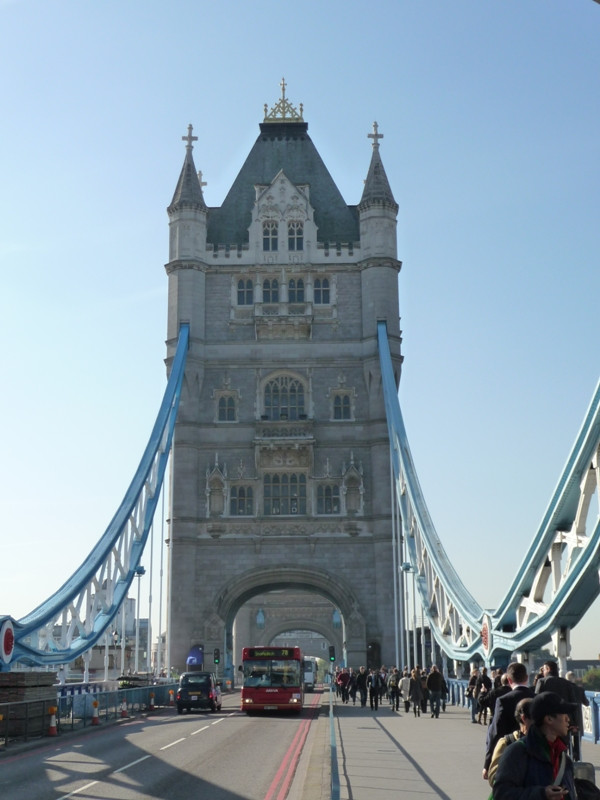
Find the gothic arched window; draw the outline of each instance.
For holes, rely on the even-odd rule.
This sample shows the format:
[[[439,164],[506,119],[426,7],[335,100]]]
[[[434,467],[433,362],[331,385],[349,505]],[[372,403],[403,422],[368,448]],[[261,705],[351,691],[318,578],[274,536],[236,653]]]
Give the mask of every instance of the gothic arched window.
[[[274,252],[278,250],[278,225],[277,221],[272,220],[263,221],[263,251],[270,251]]]
[[[236,421],[236,409],[235,398],[232,396],[220,396],[218,403],[218,421]]]
[[[304,303],[304,280],[300,278],[298,279],[290,279],[288,286],[288,302],[293,303]]]
[[[305,414],[305,401],[304,388],[300,380],[283,375],[267,382],[264,391],[264,408],[265,416],[270,420],[298,420],[300,416]]]
[[[334,395],[333,414],[333,420],[349,420],[352,418],[351,413],[351,401],[349,393],[342,393]]]
[[[251,516],[253,513],[253,491],[251,486],[232,486],[230,493],[230,516]]]
[[[263,303],[275,303],[279,302],[279,288],[277,279],[269,280],[268,279],[263,282]]]
[[[319,485],[317,488],[317,514],[340,514],[340,487],[336,484],[330,485]]]
[[[237,287],[237,305],[253,305],[253,284],[252,280],[245,280],[239,279]]]
[[[330,286],[329,281],[326,277],[322,279],[318,278],[314,280],[314,290],[313,294],[314,298],[314,303],[317,304],[328,305],[330,302]]]
[[[302,474],[290,473],[292,474],[268,474],[264,475],[263,488],[264,516],[306,514],[306,476]]]
[[[299,251],[303,250],[303,222],[299,221],[288,221],[288,251]]]

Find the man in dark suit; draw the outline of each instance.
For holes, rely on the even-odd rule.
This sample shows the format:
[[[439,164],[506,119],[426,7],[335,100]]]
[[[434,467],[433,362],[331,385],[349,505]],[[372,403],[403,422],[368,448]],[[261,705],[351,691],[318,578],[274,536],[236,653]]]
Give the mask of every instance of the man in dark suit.
[[[577,701],[577,695],[573,683],[565,678],[559,677],[558,664],[554,661],[549,660],[544,663],[542,667],[542,673],[543,677],[536,683],[535,690],[536,694],[550,691],[559,695],[564,701],[572,703]]]
[[[541,692],[553,692],[558,695],[566,702],[573,705],[573,711],[571,715],[571,726],[573,757],[575,761],[580,760],[581,751],[580,746],[580,741],[583,724],[582,704],[589,705],[589,701],[585,695],[585,692],[572,681],[565,678],[559,677],[558,665],[555,661],[549,660],[542,665],[542,677],[537,683],[535,689],[536,695]]]
[[[512,662],[507,669],[506,674],[511,691],[497,698],[492,720],[488,728],[486,744],[486,749],[483,772],[483,778],[487,781],[487,773],[496,744],[500,738],[518,729],[518,722],[515,717],[516,704],[524,698],[534,696],[534,690],[529,685],[529,678],[528,671],[525,665],[518,662]]]

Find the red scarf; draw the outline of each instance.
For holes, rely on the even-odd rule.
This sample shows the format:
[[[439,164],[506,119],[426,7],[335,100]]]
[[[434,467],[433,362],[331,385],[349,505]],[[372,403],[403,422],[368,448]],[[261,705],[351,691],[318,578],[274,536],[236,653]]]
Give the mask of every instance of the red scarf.
[[[553,779],[555,779],[558,773],[560,766],[562,753],[567,750],[567,746],[561,738],[557,737],[553,742],[549,742],[549,752],[553,773]]]

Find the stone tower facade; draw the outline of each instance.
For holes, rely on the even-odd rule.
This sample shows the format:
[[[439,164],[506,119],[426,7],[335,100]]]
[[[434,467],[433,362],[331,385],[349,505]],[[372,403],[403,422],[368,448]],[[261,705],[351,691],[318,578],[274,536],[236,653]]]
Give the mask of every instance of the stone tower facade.
[[[303,113],[287,100],[283,81],[281,98],[265,115],[257,139],[221,207],[207,208],[192,153],[195,138],[188,128],[185,161],[168,211],[170,224],[167,365],[173,356],[180,323],[190,323],[190,345],[172,453],[169,546],[169,618],[170,664],[183,670],[191,647],[202,645],[211,669],[213,648],[220,647],[226,674],[232,670],[232,629],[236,614],[246,600],[277,589],[285,606],[285,592],[310,591],[330,600],[342,615],[343,657],[348,665],[366,664],[367,649],[389,664],[394,658],[393,569],[389,447],[377,348],[377,321],[386,320],[397,382],[402,363],[398,308],[397,207],[380,157],[379,134],[375,123],[370,164],[359,206],[347,206],[309,136]]]

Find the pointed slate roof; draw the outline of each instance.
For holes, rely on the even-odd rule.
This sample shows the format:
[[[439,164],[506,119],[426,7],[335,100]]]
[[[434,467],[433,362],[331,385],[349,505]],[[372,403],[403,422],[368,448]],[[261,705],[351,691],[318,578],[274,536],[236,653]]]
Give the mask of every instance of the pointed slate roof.
[[[383,134],[379,134],[377,122],[373,122],[373,133],[367,135],[373,139],[373,149],[371,161],[361,200],[358,207],[359,211],[368,206],[373,204],[382,205],[386,205],[392,208],[397,212],[399,207],[395,200],[385,172],[379,151],[379,139],[383,138]]]
[[[213,244],[243,244],[248,242],[248,229],[251,223],[252,211],[255,200],[255,185],[269,185],[282,169],[294,184],[309,185],[309,199],[314,211],[314,219],[318,229],[317,239],[321,242],[359,242],[359,227],[356,207],[347,205],[327,169],[308,134],[308,124],[296,116],[289,121],[285,118],[271,119],[260,124],[260,134],[220,208],[209,208],[207,241]]]
[[[207,211],[207,207],[204,200],[201,184],[196,170],[192,154],[193,146],[192,142],[197,140],[198,137],[192,136],[192,124],[188,125],[188,135],[181,138],[187,142],[185,159],[171,203],[167,209],[169,213],[176,211],[184,207]]]

